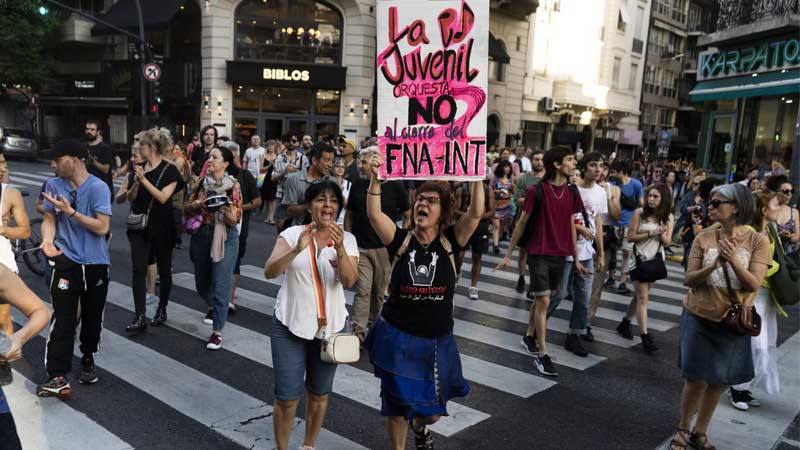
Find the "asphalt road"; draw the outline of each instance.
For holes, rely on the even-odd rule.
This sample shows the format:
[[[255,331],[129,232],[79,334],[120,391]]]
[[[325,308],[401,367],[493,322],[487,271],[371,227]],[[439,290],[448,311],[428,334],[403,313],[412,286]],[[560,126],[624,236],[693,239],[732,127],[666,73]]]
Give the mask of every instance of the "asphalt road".
[[[274,399],[269,337],[271,326],[271,306],[279,287],[275,280],[269,282],[258,275],[276,240],[275,229],[253,219],[237,302],[240,312],[228,318],[222,351],[205,351],[205,341],[211,328],[200,322],[207,308],[193,289],[193,270],[188,254],[188,238],[184,237],[184,249],[175,252],[175,283],[167,326],[136,336],[127,336],[123,328],[132,318],[130,251],[123,227],[128,205],[116,205],[112,221],[112,288],[106,309],[100,353],[96,357],[101,382],[88,387],[73,382],[74,397],[66,401],[35,398],[33,383],[44,381],[44,337],[34,338],[25,348],[25,359],[14,364],[18,380],[6,390],[22,436],[35,449],[217,449],[272,448],[271,407]],[[589,345],[590,357],[581,359],[563,350],[570,304],[556,312],[548,337],[561,375],[556,379],[540,377],[518,343],[525,327],[529,303],[513,291],[516,277],[512,272],[491,272],[495,261],[490,256],[482,268],[480,302],[467,299],[467,276],[462,276],[458,290],[455,331],[471,394],[450,404],[451,417],[436,427],[436,449],[547,449],[648,450],[656,448],[673,431],[678,419],[681,380],[676,366],[681,298],[687,291],[681,287],[681,268],[671,263],[669,279],[657,285],[651,303],[652,331],[661,350],[654,357],[644,353],[638,340],[631,342],[619,338],[613,330],[625,310],[625,298],[606,291],[594,329],[599,341]],[[378,383],[365,354],[359,363],[340,367],[318,449],[388,449],[384,422],[379,413]],[[50,169],[44,164],[10,162],[11,182],[34,195],[26,199],[29,213],[34,218],[33,198]],[[791,308],[790,319],[780,319],[781,343],[800,329],[797,308]],[[21,265],[21,276],[44,299],[49,300],[45,283]],[[294,434],[299,446],[302,424]]]

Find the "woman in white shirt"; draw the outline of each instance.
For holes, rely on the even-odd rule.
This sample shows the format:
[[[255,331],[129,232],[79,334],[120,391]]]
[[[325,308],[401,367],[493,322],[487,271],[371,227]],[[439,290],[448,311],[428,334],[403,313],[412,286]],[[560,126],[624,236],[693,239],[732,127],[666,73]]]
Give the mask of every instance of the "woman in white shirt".
[[[306,411],[306,432],[301,450],[312,450],[327,411],[328,396],[332,390],[336,365],[323,362],[319,356],[322,338],[343,330],[348,313],[345,307],[344,289],[352,286],[356,280],[359,253],[355,237],[335,223],[344,203],[341,189],[335,181],[323,180],[311,184],[305,192],[305,204],[313,222],[309,224],[290,227],[281,233],[264,270],[266,278],[270,279],[285,274],[285,278],[277,297],[271,332],[271,344],[275,383],[274,432],[278,450],[287,450],[298,403],[305,388],[307,392]]]

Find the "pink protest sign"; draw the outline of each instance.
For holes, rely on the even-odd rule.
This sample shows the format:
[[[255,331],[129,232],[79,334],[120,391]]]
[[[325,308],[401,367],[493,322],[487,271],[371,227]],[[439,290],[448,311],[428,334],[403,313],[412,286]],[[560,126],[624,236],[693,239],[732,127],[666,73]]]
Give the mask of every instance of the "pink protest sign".
[[[458,180],[483,179],[486,174],[487,78],[489,10],[489,0],[386,0],[377,3],[377,41],[378,145],[385,162],[380,172],[383,179],[435,179]]]

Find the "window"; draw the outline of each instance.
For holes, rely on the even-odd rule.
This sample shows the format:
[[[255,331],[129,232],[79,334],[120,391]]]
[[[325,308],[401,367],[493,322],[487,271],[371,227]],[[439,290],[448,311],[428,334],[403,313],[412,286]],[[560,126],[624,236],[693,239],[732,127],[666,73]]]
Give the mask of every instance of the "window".
[[[488,62],[488,76],[489,80],[500,82],[505,81],[506,69],[507,64],[496,61],[495,62],[491,57]],[[502,46],[503,50],[506,50],[506,46],[504,42],[498,39],[498,43]]]
[[[670,8],[669,5],[669,0],[656,0],[655,4],[655,8],[657,13],[668,17]]]
[[[658,95],[659,91],[658,83],[656,79],[656,75],[657,71],[656,66],[652,65],[647,65],[645,69],[644,78],[644,92],[649,94]]]
[[[325,64],[341,64],[342,15],[334,8],[320,1],[306,0],[244,0],[235,10],[235,56],[237,60],[278,61]]]
[[[668,43],[667,48],[669,53],[675,54],[679,54],[683,52],[684,39],[680,36],[672,32],[668,32]]]
[[[662,79],[660,84],[661,86],[661,92],[662,96],[672,98],[677,98],[677,81],[675,72],[668,70],[664,70]]]
[[[673,124],[674,110],[669,109],[665,108],[658,108],[658,120],[657,124],[663,128],[672,128]]]
[[[632,90],[635,90],[637,85],[636,80],[637,82],[638,68],[638,64],[631,64],[629,77],[629,81],[628,88]]]
[[[630,20],[628,10],[627,0],[620,0],[619,10],[618,17],[617,30],[623,33],[626,31],[626,26]]]
[[[688,18],[688,31],[703,31],[703,11],[702,7],[696,4],[692,3],[689,7]]]
[[[622,12],[620,11],[618,18],[617,30],[624,33],[626,29],[626,24],[623,18]]]
[[[620,84],[620,75],[622,60],[620,57],[614,57],[613,67],[612,74],[612,86],[617,89],[621,87]]]
[[[655,109],[656,109],[654,104],[646,103],[644,105],[643,118],[643,122],[646,124],[651,125],[656,123],[655,118],[656,118]]]
[[[685,23],[687,19],[686,10],[686,0],[673,0],[672,14],[671,15],[672,19],[681,23]]]
[[[638,6],[636,10],[635,20],[634,39],[642,39],[643,32],[644,18],[644,7]]]

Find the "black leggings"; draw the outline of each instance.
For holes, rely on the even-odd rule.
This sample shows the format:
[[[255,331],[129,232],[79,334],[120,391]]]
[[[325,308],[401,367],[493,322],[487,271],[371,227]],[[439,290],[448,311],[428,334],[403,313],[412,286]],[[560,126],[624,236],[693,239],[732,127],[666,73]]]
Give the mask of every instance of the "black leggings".
[[[151,253],[155,256],[160,281],[159,308],[166,308],[172,288],[172,257],[173,243],[169,233],[165,230],[161,233],[154,233],[150,237],[147,232],[126,232],[131,246],[132,274],[132,285],[135,309],[137,314],[144,314],[146,310],[146,280],[147,268]]]
[[[8,413],[0,413],[0,449],[5,450],[23,450],[17,433],[14,420],[11,413],[7,412]]]

